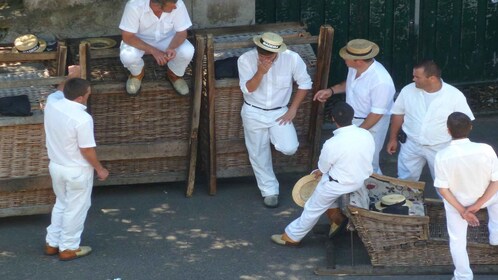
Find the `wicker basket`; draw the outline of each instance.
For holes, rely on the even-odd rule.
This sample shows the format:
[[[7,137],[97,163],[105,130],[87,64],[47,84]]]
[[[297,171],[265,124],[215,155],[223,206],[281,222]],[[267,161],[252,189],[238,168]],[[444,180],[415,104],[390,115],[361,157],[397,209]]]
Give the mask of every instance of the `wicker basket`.
[[[448,245],[448,238],[444,206],[441,201],[426,199],[424,204],[426,216],[413,216],[386,214],[367,210],[350,205],[347,207],[350,219],[368,252],[373,266],[418,266],[453,265]],[[481,222],[479,227],[468,227],[468,252],[471,264],[498,264],[498,247],[489,245],[487,221],[487,210],[478,211],[478,217]],[[403,187],[403,182],[416,183],[391,178],[392,188],[398,190]],[[382,180],[389,180],[388,176],[382,176]]]

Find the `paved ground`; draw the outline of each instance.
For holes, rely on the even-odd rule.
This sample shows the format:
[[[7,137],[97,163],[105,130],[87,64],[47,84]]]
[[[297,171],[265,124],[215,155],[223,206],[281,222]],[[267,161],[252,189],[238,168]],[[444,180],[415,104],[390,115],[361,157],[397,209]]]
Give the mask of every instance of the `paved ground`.
[[[205,184],[197,184],[194,196],[189,199],[184,197],[184,183],[175,183],[96,188],[83,235],[83,245],[91,245],[95,251],[90,256],[69,262],[62,262],[55,258],[42,255],[45,231],[50,219],[49,215],[40,215],[4,218],[0,219],[0,280],[20,279],[121,279],[125,280],[172,279],[292,279],[425,279],[429,280],[451,279],[450,275],[426,275],[381,277],[377,276],[318,276],[314,274],[315,268],[327,266],[326,249],[327,239],[323,232],[326,220],[322,219],[315,230],[304,239],[301,248],[290,248],[274,245],[269,239],[271,234],[280,233],[289,222],[300,214],[301,209],[291,201],[291,187],[302,174],[281,175],[281,206],[276,209],[264,208],[253,178],[220,179],[217,196],[209,196]],[[497,150],[498,144],[498,116],[478,118],[471,138],[476,141],[491,143]],[[338,247],[338,263],[351,264],[351,258],[348,241]],[[383,164],[386,175],[395,176],[395,157],[384,155]],[[368,264],[368,259],[359,243],[355,242],[355,264]],[[497,279],[498,275],[486,275],[474,279]],[[426,193],[429,197],[435,195],[429,182]],[[427,170],[422,177],[429,178]]]

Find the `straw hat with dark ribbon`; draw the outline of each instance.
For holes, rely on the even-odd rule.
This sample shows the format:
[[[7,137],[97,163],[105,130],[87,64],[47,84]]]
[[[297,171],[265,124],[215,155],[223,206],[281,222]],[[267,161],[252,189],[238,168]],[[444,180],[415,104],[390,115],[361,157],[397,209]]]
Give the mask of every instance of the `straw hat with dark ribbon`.
[[[352,60],[359,59],[369,59],[375,57],[379,53],[379,49],[378,45],[370,41],[363,39],[355,39],[348,42],[346,46],[345,46],[340,50],[339,55],[344,59]]]
[[[381,200],[376,203],[375,204],[375,208],[379,211],[383,212],[382,211],[389,207],[393,207],[406,206],[410,209],[413,205],[414,204],[412,202],[406,199],[406,197],[400,194],[390,194],[382,197]]]
[[[15,53],[29,53],[42,52],[46,49],[47,45],[46,41],[42,39],[36,38],[38,37],[32,34],[26,34],[16,38],[14,42],[14,48],[12,48],[12,52]]]
[[[261,48],[268,51],[277,53],[286,51],[287,47],[285,43],[283,43],[283,38],[279,35],[275,33],[269,32],[267,32],[261,35],[257,35],[253,37],[253,40],[256,45]]]

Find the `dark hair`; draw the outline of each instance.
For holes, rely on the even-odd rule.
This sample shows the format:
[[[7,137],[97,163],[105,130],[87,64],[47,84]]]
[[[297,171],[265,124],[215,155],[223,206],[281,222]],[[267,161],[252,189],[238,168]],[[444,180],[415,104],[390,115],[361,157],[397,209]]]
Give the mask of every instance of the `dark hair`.
[[[472,123],[470,117],[463,113],[459,112],[454,112],[448,116],[447,123],[447,125],[449,132],[453,139],[467,138],[472,128]]]
[[[332,120],[336,122],[339,126],[347,126],[352,124],[352,122],[354,115],[354,111],[352,107],[348,104],[342,101],[337,103],[332,107],[330,115],[331,115]]]
[[[177,3],[178,0],[152,0],[152,2],[157,3],[163,5],[164,5],[169,2],[173,3]]]
[[[272,52],[264,49],[258,46],[256,46],[258,54],[260,54],[264,56],[269,56],[275,54],[275,52]]]
[[[422,68],[424,71],[425,76],[428,78],[432,76],[434,76],[438,78],[441,78],[441,70],[439,66],[432,60],[424,60],[424,61],[417,63],[414,67],[414,69],[418,69]]]
[[[80,96],[84,96],[87,92],[90,86],[90,82],[86,80],[79,78],[71,78],[65,82],[63,91],[65,98],[70,100],[74,100]]]

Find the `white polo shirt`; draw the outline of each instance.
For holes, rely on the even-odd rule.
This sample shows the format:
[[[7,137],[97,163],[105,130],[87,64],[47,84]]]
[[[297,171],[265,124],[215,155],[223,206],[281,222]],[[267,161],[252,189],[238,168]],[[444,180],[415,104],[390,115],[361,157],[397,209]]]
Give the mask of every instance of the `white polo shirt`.
[[[159,19],[154,13],[150,7],[150,0],[131,0],[126,4],[119,27],[122,30],[136,34],[137,37],[150,44],[156,44],[175,35],[176,32],[184,31],[190,27],[192,23],[185,5],[182,0],[178,0],[176,7],[171,13],[167,13],[163,12]]]
[[[360,184],[371,175],[373,171],[372,162],[375,150],[375,145],[374,140],[369,131],[354,125],[337,128],[334,132],[334,136],[325,142],[321,151],[318,163],[319,170],[325,175],[329,175],[341,184],[348,185],[355,185]]]
[[[312,82],[307,70],[306,65],[301,57],[295,52],[289,50],[279,53],[270,70],[264,75],[258,88],[254,92],[249,92],[246,86],[247,81],[253,78],[258,69],[258,54],[256,49],[253,49],[240,56],[238,60],[239,84],[245,101],[257,107],[268,109],[279,107],[287,106],[290,100],[292,93],[294,80],[297,84],[299,89],[308,90],[312,88]]]
[[[461,112],[467,115],[472,120],[476,119],[467,103],[465,96],[456,88],[442,81],[442,87],[438,92],[432,93],[427,93],[423,90],[415,87],[415,83],[411,83],[402,89],[390,113],[398,115],[404,115],[403,130],[411,140],[422,145],[435,145],[449,142],[451,138],[448,132],[446,123],[449,115],[454,112]],[[430,94],[435,96],[427,107],[425,94]]]
[[[81,153],[79,148],[90,148],[96,146],[93,129],[93,119],[86,111],[86,106],[77,102],[66,99],[61,91],[57,91],[48,96],[44,113],[44,125],[46,136],[46,145],[49,159],[55,163],[60,165],[69,167],[86,166],[91,166]]]
[[[465,206],[470,205],[483,195],[491,181],[498,181],[498,161],[496,153],[490,145],[471,142],[468,138],[451,141],[449,146],[437,153],[435,160],[435,178],[434,185],[439,188],[448,188],[461,204]]]
[[[356,77],[357,70],[349,67],[346,82],[346,102],[355,110],[355,117],[362,118],[366,118],[369,113],[382,114],[389,114],[394,101],[395,87],[392,78],[382,64],[374,60],[374,61],[365,72],[363,72],[357,79]]]

